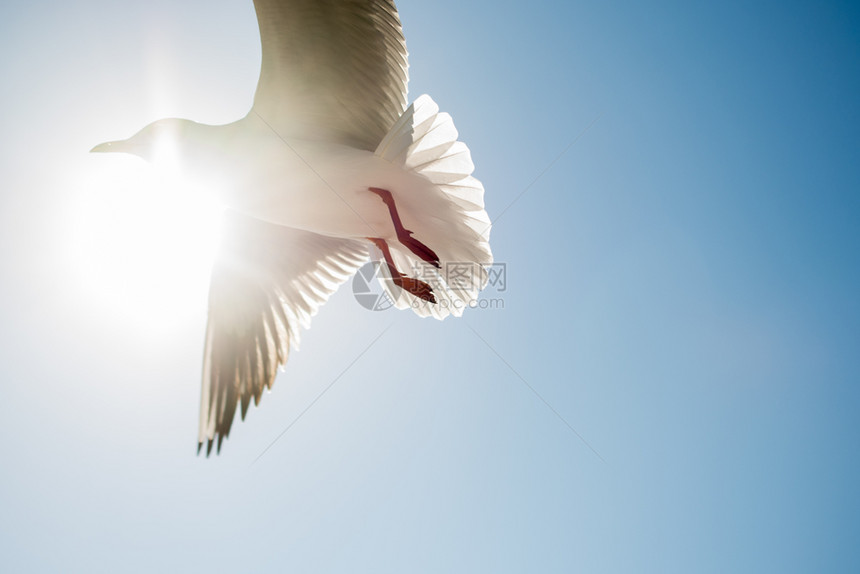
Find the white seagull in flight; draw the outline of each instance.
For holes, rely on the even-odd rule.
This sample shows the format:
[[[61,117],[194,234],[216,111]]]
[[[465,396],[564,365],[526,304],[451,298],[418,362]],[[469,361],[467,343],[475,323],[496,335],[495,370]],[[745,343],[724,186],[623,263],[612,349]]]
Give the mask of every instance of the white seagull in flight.
[[[474,168],[468,148],[461,141],[449,115],[441,112],[429,96],[423,95],[407,107],[407,50],[394,0],[254,0],[262,44],[262,66],[253,106],[244,119],[216,127],[174,117],[153,122],[128,139],[100,144],[91,151],[131,153],[152,160],[157,147],[168,141],[177,151],[182,168],[205,181],[217,182],[221,202],[226,205],[220,250],[212,269],[205,340],[198,453],[206,442],[208,454],[228,436],[238,404],[243,420],[252,399],[258,405],[263,389],[272,387],[277,371],[321,304],[369,258],[378,263],[381,285],[397,307],[439,319],[463,313],[486,284],[492,256],[489,244],[490,221],[484,209],[482,184],[471,175]]]

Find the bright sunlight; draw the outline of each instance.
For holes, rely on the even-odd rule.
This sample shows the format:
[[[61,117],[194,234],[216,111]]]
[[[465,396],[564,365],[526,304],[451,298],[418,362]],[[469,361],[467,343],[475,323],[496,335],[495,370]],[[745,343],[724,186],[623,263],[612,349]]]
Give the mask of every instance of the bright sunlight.
[[[206,306],[210,268],[218,245],[218,230],[221,208],[210,193],[179,173],[172,150],[166,147],[158,154],[160,160],[151,165],[139,158],[125,154],[93,154],[88,159],[86,169],[79,181],[78,200],[74,202],[76,213],[70,214],[73,222],[71,247],[79,280],[104,312],[118,315],[145,328],[161,330],[175,325]]]

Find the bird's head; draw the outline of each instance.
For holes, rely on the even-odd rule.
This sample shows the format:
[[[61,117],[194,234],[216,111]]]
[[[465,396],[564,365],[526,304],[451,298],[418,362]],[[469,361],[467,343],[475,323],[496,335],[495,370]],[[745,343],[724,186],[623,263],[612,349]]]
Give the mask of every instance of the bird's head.
[[[99,144],[89,151],[94,152],[114,152],[127,153],[139,156],[148,161],[157,161],[163,158],[175,158],[183,143],[198,124],[189,120],[174,118],[164,118],[151,123],[143,128],[130,138],[123,140],[111,141]]]

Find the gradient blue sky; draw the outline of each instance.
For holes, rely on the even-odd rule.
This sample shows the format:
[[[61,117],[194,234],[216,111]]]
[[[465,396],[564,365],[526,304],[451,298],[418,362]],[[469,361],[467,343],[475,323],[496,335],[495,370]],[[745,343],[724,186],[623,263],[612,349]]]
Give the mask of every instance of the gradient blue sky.
[[[485,183],[495,257],[508,266],[503,310],[477,310],[443,324],[401,312],[366,312],[344,288],[322,309],[270,395],[236,428],[219,458],[194,457],[207,275],[199,241],[170,210],[171,200],[146,168],[130,159],[87,154],[97,142],[127,136],[156,117],[180,116],[214,124],[237,119],[249,109],[260,61],[252,2],[162,2],[31,2],[0,5],[0,264],[0,434],[0,570],[7,572],[848,572],[860,570],[860,424],[859,187],[860,17],[850,2],[593,3],[401,0],[399,4],[411,57],[411,97],[427,92],[453,117]],[[334,384],[255,465],[252,461],[334,380]]]

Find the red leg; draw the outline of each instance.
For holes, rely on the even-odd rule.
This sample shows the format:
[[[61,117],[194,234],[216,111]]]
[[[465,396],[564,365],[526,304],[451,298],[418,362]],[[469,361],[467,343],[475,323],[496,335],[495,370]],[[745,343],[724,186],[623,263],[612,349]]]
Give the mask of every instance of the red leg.
[[[408,277],[400,273],[395,266],[388,245],[385,240],[377,238],[367,238],[382,251],[384,257],[393,281],[396,285],[421,299],[432,303],[436,303],[435,296],[430,285],[420,280]]]
[[[412,237],[412,231],[406,229],[403,225],[396,207],[393,197],[389,191],[381,188],[370,187],[369,191],[379,196],[388,208],[395,228],[397,237],[399,241],[416,255],[424,261],[430,263],[439,269],[439,258],[436,253],[422,242]]]

